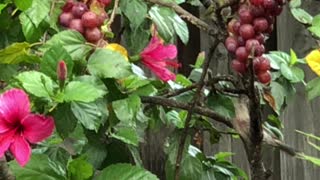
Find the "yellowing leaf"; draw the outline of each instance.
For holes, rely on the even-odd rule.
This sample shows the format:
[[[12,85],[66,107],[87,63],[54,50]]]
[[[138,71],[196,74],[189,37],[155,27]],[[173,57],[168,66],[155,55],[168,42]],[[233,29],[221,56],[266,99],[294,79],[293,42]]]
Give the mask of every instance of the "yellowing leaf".
[[[124,56],[127,61],[128,61],[128,53],[126,49],[122,46],[119,44],[116,43],[112,43],[105,46],[107,47],[104,48],[108,49],[118,52]]]
[[[314,50],[310,52],[306,57],[306,59],[307,63],[312,70],[319,76],[320,76],[320,50]]]

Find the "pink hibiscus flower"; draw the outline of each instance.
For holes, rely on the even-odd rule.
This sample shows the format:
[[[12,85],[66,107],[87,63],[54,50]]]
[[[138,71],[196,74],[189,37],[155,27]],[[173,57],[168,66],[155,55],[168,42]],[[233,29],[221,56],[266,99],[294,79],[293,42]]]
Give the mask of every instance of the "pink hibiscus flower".
[[[144,49],[140,55],[142,59],[142,63],[147,67],[157,76],[162,80],[166,82],[170,80],[175,80],[176,76],[176,75],[167,69],[169,67],[178,68],[180,65],[174,61],[171,61],[176,58],[177,54],[177,50],[176,46],[172,44],[168,45],[164,45],[162,41],[156,35],[154,36],[153,36],[150,42],[146,48]]]
[[[29,160],[31,155],[31,148],[29,143],[36,143],[41,141],[45,139],[51,135],[53,131],[54,127],[54,122],[53,118],[31,113],[30,110],[30,102],[27,94],[23,90],[17,89],[12,89],[7,91],[0,96],[0,157],[3,157],[5,152],[9,149],[17,161],[21,166],[25,166]]]

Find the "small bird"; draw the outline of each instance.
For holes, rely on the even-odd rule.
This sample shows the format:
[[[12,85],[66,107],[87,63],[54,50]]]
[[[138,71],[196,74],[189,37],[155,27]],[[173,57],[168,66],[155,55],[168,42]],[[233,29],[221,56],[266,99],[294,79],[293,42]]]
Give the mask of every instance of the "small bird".
[[[251,138],[250,129],[250,118],[248,106],[249,104],[249,100],[247,96],[240,96],[235,102],[235,112],[236,116],[233,120],[233,125],[235,129],[239,134],[242,139],[247,142],[250,143],[250,136]],[[263,133],[263,143],[269,145],[270,145],[283,151],[292,156],[296,156],[298,152],[298,151],[287,145],[280,140],[274,135],[269,133],[264,126]]]

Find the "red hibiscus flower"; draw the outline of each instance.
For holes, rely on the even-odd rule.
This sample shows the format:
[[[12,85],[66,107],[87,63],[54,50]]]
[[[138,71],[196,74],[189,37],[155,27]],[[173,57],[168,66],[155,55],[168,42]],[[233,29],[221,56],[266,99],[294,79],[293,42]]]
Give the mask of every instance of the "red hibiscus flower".
[[[177,54],[177,50],[176,46],[172,44],[168,45],[164,45],[162,41],[156,36],[153,36],[150,42],[146,48],[144,49],[140,55],[142,59],[142,63],[147,67],[158,77],[162,80],[166,82],[170,80],[175,80],[176,77],[177,76],[166,68],[170,67],[177,68],[181,65],[172,60],[176,58]]]
[[[29,143],[36,143],[41,141],[45,139],[51,135],[53,131],[54,127],[54,123],[53,118],[31,113],[30,110],[30,102],[27,94],[23,90],[17,89],[12,89],[7,91],[0,96],[0,157],[4,156],[4,153],[9,149],[17,161],[21,166],[25,166],[29,160],[31,155],[31,148]]]

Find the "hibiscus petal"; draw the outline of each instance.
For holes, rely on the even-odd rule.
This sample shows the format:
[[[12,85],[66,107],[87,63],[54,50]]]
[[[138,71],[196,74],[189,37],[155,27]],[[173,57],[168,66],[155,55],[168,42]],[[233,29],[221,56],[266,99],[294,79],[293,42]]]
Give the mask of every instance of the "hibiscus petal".
[[[32,143],[36,143],[41,141],[45,139],[51,135],[54,129],[54,121],[52,117],[46,117],[42,115],[31,114],[27,116],[27,117],[23,119],[21,123],[23,127],[23,135],[28,141]]]
[[[153,59],[155,60],[153,61],[162,61],[170,59],[172,59],[176,58],[177,54],[177,49],[175,45],[166,45],[168,46],[162,45],[160,45],[152,51],[147,54],[147,56]]]
[[[176,76],[175,74],[170,71],[166,68],[166,62],[162,61],[158,62],[153,62],[149,59],[150,60],[143,61],[144,65],[148,67],[158,78],[165,82],[166,82],[170,80],[175,80]]]
[[[1,120],[5,120],[9,123],[14,124],[18,121],[20,121],[26,116],[30,113],[30,102],[28,96],[23,90],[17,89],[12,89],[3,93],[0,97],[0,118]]]
[[[11,129],[11,127],[8,122],[2,119],[0,119],[0,134],[3,133],[4,133]]]
[[[0,156],[1,158],[8,149],[11,143],[13,142],[14,138],[15,131],[13,130],[11,131],[9,131],[5,133],[0,134]]]
[[[25,140],[23,136],[19,135],[16,135],[13,143],[11,144],[10,149],[11,152],[21,167],[25,166],[30,159],[31,153],[31,148],[27,141]]]

